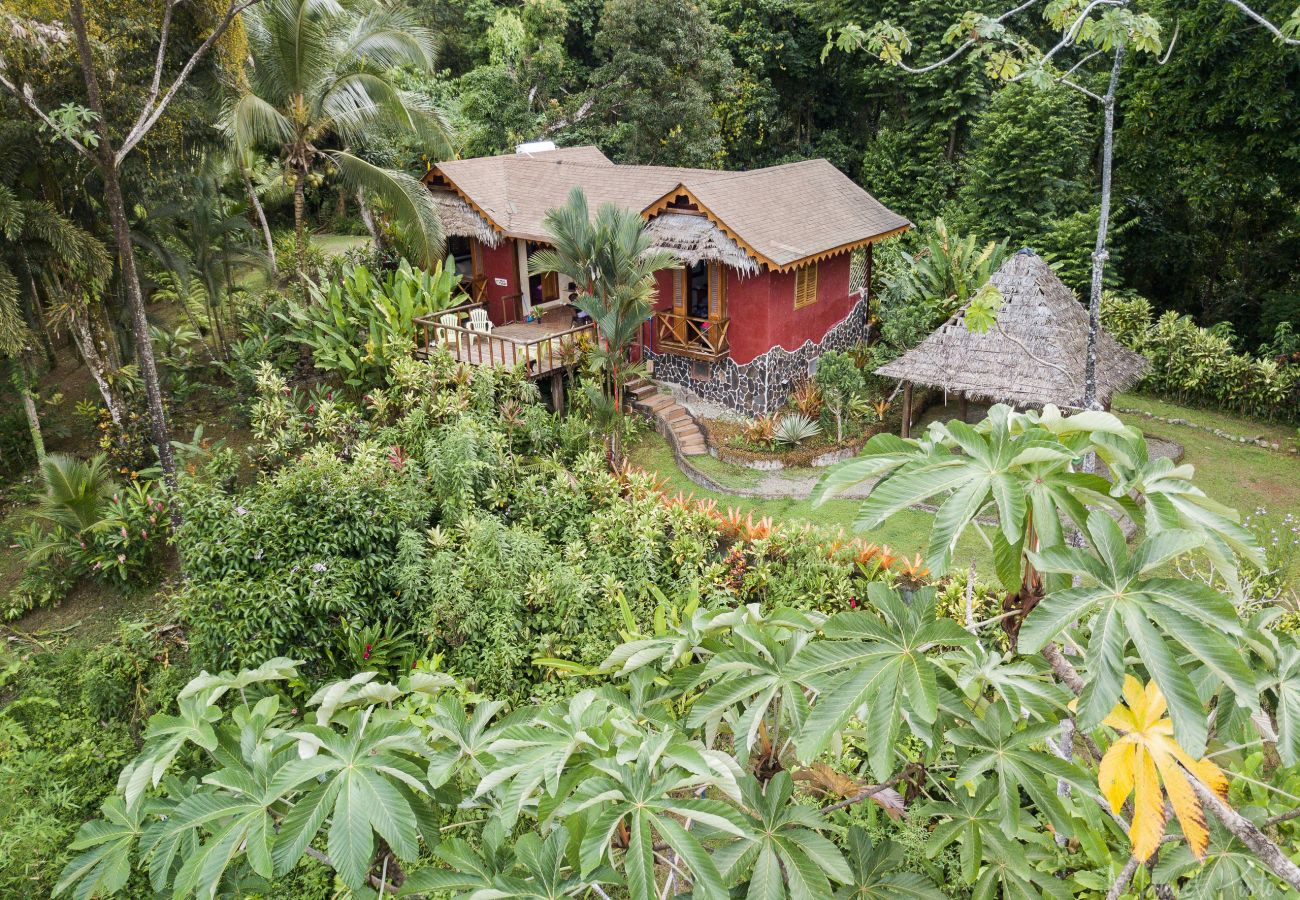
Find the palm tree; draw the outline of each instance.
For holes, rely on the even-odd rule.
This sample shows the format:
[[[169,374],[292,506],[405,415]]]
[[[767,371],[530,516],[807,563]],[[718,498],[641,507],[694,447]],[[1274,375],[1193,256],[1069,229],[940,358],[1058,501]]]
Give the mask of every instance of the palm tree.
[[[266,258],[251,245],[253,229],[243,204],[232,200],[223,189],[226,178],[237,171],[238,159],[206,155],[196,160],[193,173],[182,179],[184,199],[152,208],[146,227],[135,235],[136,239],[171,272],[182,295],[192,283],[200,286],[209,327],[216,340],[217,353],[224,359],[227,338],[222,315],[222,302],[234,286],[236,267],[265,264]]]
[[[609,431],[611,463],[617,464],[619,455],[617,422],[623,409],[623,388],[634,370],[627,352],[645,321],[650,317],[655,290],[655,272],[679,265],[677,258],[665,251],[652,249],[652,240],[639,213],[607,202],[598,209],[593,221],[584,192],[575,186],[565,206],[549,211],[543,220],[553,247],[536,253],[529,262],[532,274],[557,273],[567,276],[581,288],[576,306],[593,319],[603,344],[592,356],[596,370],[600,373],[605,396],[613,412],[605,417],[613,423]]]
[[[362,159],[351,148],[365,146],[379,128],[395,128],[415,134],[432,153],[446,155],[450,145],[446,127],[435,111],[399,89],[390,74],[396,66],[411,66],[431,72],[434,60],[432,35],[401,8],[383,8],[357,14],[336,0],[267,0],[244,13],[252,66],[247,88],[229,107],[225,122],[238,151],[260,146],[276,148],[294,188],[294,216],[300,274],[305,265],[305,190],[312,171],[322,163],[336,170],[349,188],[377,195],[406,223],[413,256],[430,266],[442,256],[442,237],[440,223],[431,196],[415,177]]]
[[[52,366],[54,354],[45,331],[47,314],[56,311],[45,304],[60,305],[70,318],[73,334],[115,422],[121,419],[120,401],[110,386],[107,369],[89,338],[89,303],[96,299],[112,266],[104,244],[34,192],[24,176],[28,156],[22,149],[31,138],[29,130],[19,127],[0,130],[0,357],[10,360],[10,377],[24,407],[37,459],[44,457],[44,445],[33,391],[35,344],[41,339]],[[68,293],[82,295],[74,300]]]

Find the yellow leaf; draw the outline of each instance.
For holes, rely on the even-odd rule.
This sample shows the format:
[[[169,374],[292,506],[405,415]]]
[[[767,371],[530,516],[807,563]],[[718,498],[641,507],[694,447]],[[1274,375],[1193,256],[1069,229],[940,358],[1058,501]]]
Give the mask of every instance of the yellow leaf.
[[[1129,832],[1134,858],[1147,861],[1160,845],[1166,825],[1165,804],[1167,798],[1195,855],[1203,859],[1208,845],[1208,833],[1203,809],[1183,768],[1192,773],[1219,796],[1226,798],[1228,786],[1227,776],[1209,759],[1193,760],[1174,739],[1172,721],[1164,716],[1167,708],[1165,699],[1154,681],[1143,686],[1134,676],[1126,676],[1122,701],[1102,722],[1121,733],[1102,758],[1098,775],[1100,789],[1113,811],[1119,812],[1129,794],[1133,793],[1133,817]]]

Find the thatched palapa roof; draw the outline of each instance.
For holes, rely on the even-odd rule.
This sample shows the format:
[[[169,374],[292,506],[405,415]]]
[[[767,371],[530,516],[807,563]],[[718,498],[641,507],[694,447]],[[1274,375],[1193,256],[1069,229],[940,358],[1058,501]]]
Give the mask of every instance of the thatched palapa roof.
[[[733,268],[746,275],[753,275],[759,273],[759,265],[731,238],[709,219],[700,215],[665,212],[650,219],[647,227],[656,248],[668,251],[689,265],[704,261],[716,261]]]
[[[500,234],[461,197],[448,190],[431,190],[431,194],[434,200],[445,234],[475,238],[488,246],[497,247],[502,239]]]
[[[1079,408],[1083,397],[1089,314],[1043,259],[1025,248],[1009,258],[991,279],[1004,298],[994,327],[983,333],[969,331],[964,321],[964,307],[914,349],[876,370],[877,374],[993,402],[1038,408],[1049,403],[1065,408]],[[1103,328],[1098,340],[1097,401],[1107,405],[1112,395],[1135,384],[1150,365],[1144,357],[1122,346]]]

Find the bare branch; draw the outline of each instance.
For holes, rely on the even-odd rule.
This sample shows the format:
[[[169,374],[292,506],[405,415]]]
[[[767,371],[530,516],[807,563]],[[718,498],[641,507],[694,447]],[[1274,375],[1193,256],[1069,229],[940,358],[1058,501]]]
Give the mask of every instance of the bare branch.
[[[142,105],[140,115],[133,128],[141,123],[156,100],[160,91],[162,71],[164,66],[173,12],[178,0],[165,0],[165,8],[160,33],[158,49],[149,93],[147,98]]]
[[[84,145],[58,126],[52,119],[34,100],[27,91],[21,89],[16,85],[0,69],[0,85],[10,92],[26,107],[45,123],[44,124],[61,137],[83,156],[92,161],[96,159],[95,155]]]
[[[975,39],[969,39],[960,45],[946,57],[938,61],[919,68],[913,68],[900,60],[898,64],[900,68],[912,74],[919,74],[928,72],[946,65],[954,60],[976,43]],[[999,24],[1011,17],[1027,9],[1036,4],[1039,0],[1026,0],[1028,1],[1004,13],[993,20],[994,24]]]
[[[1105,98],[1065,77],[1059,77],[1058,81],[1084,94],[1090,98],[1100,103],[1105,103]]]
[[[1271,33],[1282,43],[1290,45],[1300,45],[1300,38],[1292,38],[1285,35],[1280,28],[1263,16],[1255,11],[1241,0],[1227,0],[1227,2],[1241,10],[1244,14],[1262,26]]]
[[[862,800],[867,799],[897,784],[902,778],[904,773],[901,771],[883,783],[870,786],[852,796],[834,804],[824,807],[819,811],[823,814],[846,808]]]
[[[263,0],[230,0],[230,6],[207,39],[200,45],[186,62],[161,99],[156,102],[150,101],[141,112],[141,118],[125,137],[114,158],[114,163],[119,166],[129,153],[153,127],[184,84],[195,67],[207,52],[225,32],[236,16]]]
[[[1256,859],[1295,890],[1300,891],[1300,868],[1256,826],[1226,803],[1191,771],[1178,763],[1203,806],[1213,812],[1234,836],[1253,853]]]
[[[1140,864],[1136,857],[1130,856],[1128,860],[1112,885],[1106,896],[1106,900],[1119,900],[1123,895],[1128,885]]]
[[[396,895],[399,889],[398,887],[373,874],[368,874],[367,879],[373,887],[381,891],[385,890]],[[326,854],[309,845],[305,851],[307,855],[331,868],[336,868],[332,859]]]

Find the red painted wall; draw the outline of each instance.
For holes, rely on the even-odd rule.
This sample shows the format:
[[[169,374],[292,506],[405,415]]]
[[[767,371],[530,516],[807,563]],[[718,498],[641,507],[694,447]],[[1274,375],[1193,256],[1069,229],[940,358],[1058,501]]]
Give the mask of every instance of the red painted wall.
[[[515,241],[511,239],[504,239],[496,248],[479,243],[479,247],[483,268],[483,273],[487,281],[485,290],[489,317],[495,324],[504,324],[514,313],[507,314],[508,305],[504,298],[520,293]],[[506,282],[505,286],[497,285],[496,278],[503,278]]]
[[[730,318],[728,337],[731,358],[738,364],[746,364],[771,348],[770,335],[770,321],[772,316],[771,273],[765,271],[742,278],[734,269],[729,269],[727,284],[727,311]]]
[[[850,255],[845,253],[819,261],[817,301],[796,311],[794,305],[795,275],[794,271],[771,274],[771,291],[769,331],[769,346],[779,345],[788,350],[795,350],[808,340],[819,342],[830,328],[845,318],[854,306],[856,299],[849,296]]]
[[[819,262],[817,302],[797,310],[794,306],[795,276],[793,272],[779,273],[766,271],[744,278],[733,269],[728,269],[727,309],[730,320],[728,335],[731,359],[742,366],[778,345],[793,351],[809,340],[819,342],[829,329],[847,317],[857,300],[849,295],[850,254],[845,253]],[[657,295],[655,310],[670,310],[672,303],[671,269],[656,274]]]

